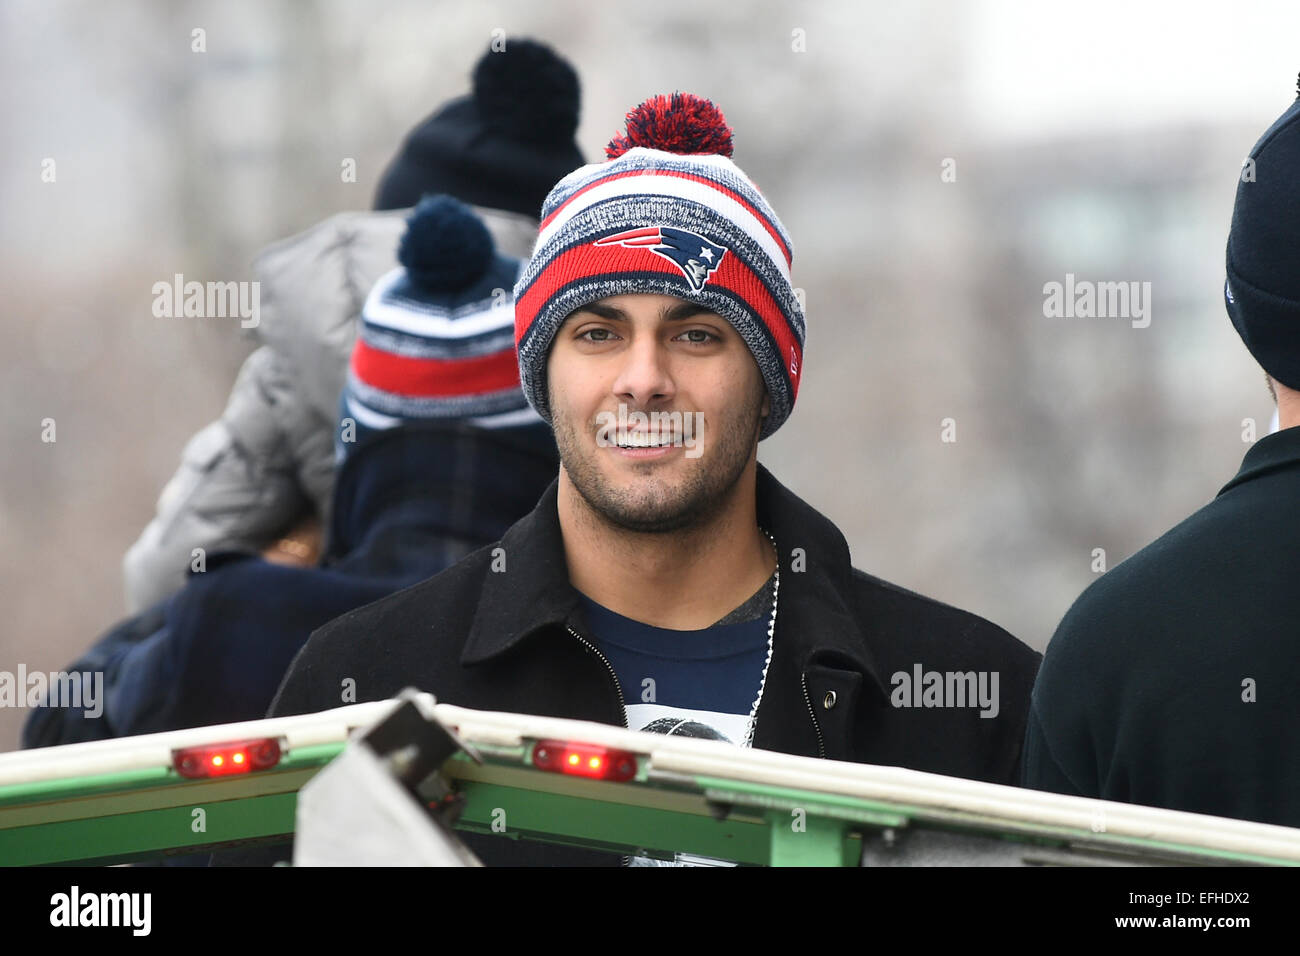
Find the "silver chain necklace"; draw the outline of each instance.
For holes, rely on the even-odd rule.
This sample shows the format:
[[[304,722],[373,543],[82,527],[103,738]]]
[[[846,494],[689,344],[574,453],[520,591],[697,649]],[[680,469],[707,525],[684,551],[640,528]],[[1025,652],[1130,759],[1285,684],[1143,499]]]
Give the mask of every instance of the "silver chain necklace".
[[[774,635],[777,612],[779,588],[779,549],[772,534],[765,528],[761,529],[771,543],[777,557],[777,561],[774,577],[771,614],[768,629],[767,653],[758,691],[750,712],[745,736],[741,746],[747,748],[751,748],[756,722],[757,711],[763,695],[774,646]]]

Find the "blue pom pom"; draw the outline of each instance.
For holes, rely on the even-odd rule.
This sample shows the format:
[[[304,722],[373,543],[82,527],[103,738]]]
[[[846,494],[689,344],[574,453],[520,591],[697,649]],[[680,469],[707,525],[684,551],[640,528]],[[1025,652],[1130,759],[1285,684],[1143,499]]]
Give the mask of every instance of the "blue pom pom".
[[[490,267],[494,257],[494,244],[486,227],[470,208],[450,196],[438,195],[423,198],[407,221],[407,229],[399,245],[398,258],[413,282],[429,292],[446,294],[462,291],[481,279]]]

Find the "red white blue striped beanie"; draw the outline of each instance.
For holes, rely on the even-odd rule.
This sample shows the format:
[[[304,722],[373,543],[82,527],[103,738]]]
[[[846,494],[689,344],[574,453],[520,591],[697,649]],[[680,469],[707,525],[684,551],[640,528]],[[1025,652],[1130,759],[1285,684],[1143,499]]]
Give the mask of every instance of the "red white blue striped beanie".
[[[377,281],[365,303],[341,401],[341,416],[354,422],[358,442],[365,433],[394,427],[415,420],[461,420],[487,429],[531,425],[546,428],[521,392],[513,335],[512,290],[523,262],[497,253],[488,230],[467,206],[446,195],[422,199],[410,218],[397,255],[402,265]]]
[[[650,98],[627,115],[627,134],[615,137],[607,148],[608,162],[583,166],[563,178],[548,195],[533,256],[515,288],[515,334],[523,391],[532,407],[548,422],[546,366],[549,347],[568,314],[604,297],[636,293],[662,293],[699,303],[729,321],[752,351],[770,396],[771,409],[760,438],[770,436],[788,418],[796,398],[803,359],[805,319],[790,277],[792,254],[789,235],[754,183],[731,161],[731,129],[712,102],[688,94],[678,93]]]

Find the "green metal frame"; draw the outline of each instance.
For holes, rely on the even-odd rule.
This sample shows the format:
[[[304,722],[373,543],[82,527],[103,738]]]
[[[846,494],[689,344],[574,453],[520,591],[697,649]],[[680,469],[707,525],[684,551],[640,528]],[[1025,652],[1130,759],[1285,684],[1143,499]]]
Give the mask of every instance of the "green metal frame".
[[[1074,847],[1197,863],[1297,863],[1067,828],[1009,824],[1003,820],[712,777],[652,773],[641,761],[635,781],[614,783],[541,771],[531,767],[532,742],[520,746],[479,748],[485,762],[481,765],[458,753],[441,770],[465,799],[457,827],[467,831],[661,857],[680,852],[750,864],[817,866],[855,865],[862,857],[862,836],[920,826],[978,833],[1041,846]],[[293,833],[297,790],[343,749],[341,742],[293,749],[274,770],[202,780],[181,779],[170,767],[0,787],[0,865],[25,865],[124,862],[251,842],[281,842]]]
[[[297,790],[343,749],[341,743],[298,748],[271,771],[199,780],[183,779],[170,767],[62,779],[44,783],[0,786],[0,865],[23,865],[122,862],[201,850],[214,845],[293,834]]]

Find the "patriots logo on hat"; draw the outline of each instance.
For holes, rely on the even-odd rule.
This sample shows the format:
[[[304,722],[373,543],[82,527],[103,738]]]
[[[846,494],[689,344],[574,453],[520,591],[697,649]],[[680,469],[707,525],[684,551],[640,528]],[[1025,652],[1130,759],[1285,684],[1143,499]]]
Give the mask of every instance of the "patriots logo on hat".
[[[682,272],[695,292],[700,291],[721,262],[727,250],[694,232],[672,227],[646,227],[626,231],[594,241],[594,245],[620,245],[632,248],[645,248],[673,262]]]

